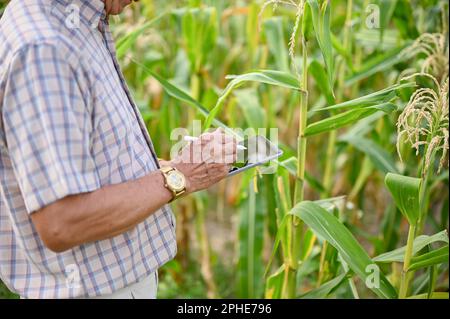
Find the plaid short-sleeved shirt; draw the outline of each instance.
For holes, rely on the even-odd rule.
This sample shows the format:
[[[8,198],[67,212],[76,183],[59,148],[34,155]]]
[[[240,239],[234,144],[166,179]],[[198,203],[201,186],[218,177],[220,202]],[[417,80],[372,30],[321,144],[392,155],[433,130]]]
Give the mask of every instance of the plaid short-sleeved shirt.
[[[63,298],[105,295],[136,282],[152,273],[176,254],[175,221],[171,210],[166,206],[130,231],[111,239],[85,244],[62,253],[54,253],[45,247],[31,221],[30,214],[65,196],[93,191],[107,185],[120,183],[139,178],[158,168],[157,159],[143,121],[126,85],[115,56],[114,44],[110,34],[102,0],[12,0],[0,21],[0,277],[9,288],[26,298]]]

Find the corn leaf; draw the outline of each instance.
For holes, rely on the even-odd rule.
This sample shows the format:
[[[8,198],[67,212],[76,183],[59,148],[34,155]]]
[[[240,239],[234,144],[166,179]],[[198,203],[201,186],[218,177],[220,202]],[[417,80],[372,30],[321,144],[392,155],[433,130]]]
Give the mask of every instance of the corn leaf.
[[[320,206],[326,210],[330,212],[335,212],[337,215],[338,211],[337,212],[338,208],[345,204],[346,196],[340,196],[336,197],[331,197],[314,201],[314,203],[315,203]]]
[[[238,104],[241,109],[248,126],[257,130],[259,128],[266,127],[266,116],[265,109],[261,105],[258,93],[256,88],[247,88],[245,89],[235,90],[234,95]]]
[[[439,242],[449,243],[448,234],[446,230],[438,233],[431,236],[425,235],[418,236],[414,241],[413,250],[413,256],[421,250],[428,245],[432,243]],[[403,262],[406,248],[406,246],[399,248],[389,252],[385,253],[373,258],[373,261],[380,263]]]
[[[132,61],[139,66],[146,72],[157,80],[162,86],[168,95],[180,101],[185,103],[194,108],[202,115],[207,118],[210,113],[205,107],[180,88],[160,76],[156,73],[151,70],[144,65],[134,60]],[[236,131],[231,129],[223,123],[216,119],[212,119],[212,123],[214,126],[223,128],[227,133],[237,136]]]
[[[264,186],[264,198],[266,203],[267,219],[267,225],[268,231],[270,238],[275,238],[278,226],[278,216],[277,211],[278,195],[276,191],[274,191],[274,184],[277,180],[278,175],[274,174],[265,174],[261,176]]]
[[[327,75],[326,71],[322,65],[316,60],[315,60],[310,63],[310,64],[308,68],[309,73],[314,77],[315,82],[318,86],[319,90],[324,96],[326,100],[329,105],[333,105],[335,102],[335,98],[334,98],[332,89],[327,79]]]
[[[317,238],[311,229],[307,229],[305,232],[301,245],[300,260],[306,260],[311,254],[315,243]]]
[[[251,180],[248,190],[248,199],[243,202],[239,217],[239,254],[237,270],[238,284],[238,294],[239,298],[261,298],[263,293],[263,274],[264,268],[262,258],[262,251],[264,240],[264,224],[265,210],[262,205],[264,201],[262,193],[257,193],[253,184],[255,180]],[[258,188],[263,187],[260,182]]]
[[[384,35],[386,30],[388,26],[397,4],[397,0],[379,0],[378,3],[380,7],[380,37],[382,43],[383,41]]]
[[[420,35],[420,30],[419,32],[416,19],[407,18],[413,16],[413,13],[416,9],[416,3],[409,0],[398,0],[397,6],[393,18],[396,27],[403,38],[410,39],[417,39]]]
[[[427,268],[428,275],[428,296],[430,299],[436,287],[436,282],[438,278],[439,274],[438,273],[438,265],[433,265]],[[446,262],[448,263],[448,256]]]
[[[329,86],[333,93],[334,73],[334,63],[330,21],[331,19],[331,4],[329,0],[323,1],[323,2],[320,8],[317,0],[308,0],[308,3],[311,10],[311,15],[317,41],[321,50],[325,63],[327,71],[328,77]]]
[[[297,90],[299,90],[299,83],[296,77],[289,73],[277,71],[267,70],[262,70],[235,76],[228,76],[227,78],[232,80],[227,86],[218,100],[216,104],[205,121],[204,130],[209,129],[214,120],[221,110],[226,100],[233,90],[237,88],[247,82],[252,82],[263,83],[287,88]]]
[[[399,47],[395,48],[383,54],[378,55],[371,59],[370,59],[363,64],[360,69],[355,72],[349,77],[346,80],[344,85],[349,86],[359,81],[363,80],[377,73],[388,70],[395,65],[399,63],[404,59],[400,53],[405,49],[406,45]]]
[[[266,283],[265,294],[265,298],[268,299],[280,299],[282,290],[284,275],[284,271],[285,267],[281,266],[278,270],[267,279]]]
[[[279,17],[275,17],[264,21],[264,29],[270,53],[271,53],[274,58],[276,65],[278,70],[286,72],[289,72],[290,69],[289,64],[289,56],[286,44],[284,40],[285,38],[284,32],[283,19]]]
[[[302,219],[317,235],[328,242],[339,251],[342,258],[348,265],[352,271],[356,274],[364,281],[369,277],[370,273],[367,267],[374,264],[366,252],[357,241],[352,234],[337,218],[315,203],[307,201],[304,201],[295,206],[291,213]],[[393,287],[384,275],[380,272],[380,285],[371,289],[380,297],[385,298],[396,298],[397,294]]]
[[[411,83],[397,84],[392,86],[384,89],[361,97],[341,103],[323,108],[315,110],[316,112],[320,111],[341,109],[346,108],[361,108],[389,102],[392,99],[397,96],[396,92],[398,90],[415,86],[415,83],[409,82]]]
[[[448,263],[449,259],[449,245],[444,245],[446,246],[431,251],[419,256],[412,258],[410,266],[407,271],[411,271],[443,263]]]
[[[447,299],[448,301],[449,297],[449,293],[447,292],[434,292],[430,297],[428,294],[428,293],[421,294],[408,297],[408,299]]]
[[[217,15],[215,7],[207,7],[205,8],[195,8],[183,10],[184,12],[182,16],[182,34],[193,71],[198,72],[209,54],[212,52],[212,48],[215,46],[217,35]]]
[[[249,11],[247,19],[246,28],[246,39],[249,51],[249,56],[254,57],[260,39],[259,34],[259,27],[258,20],[260,8],[256,2],[252,2],[249,6]]]
[[[293,156],[283,161],[279,161],[275,160],[275,162],[288,171],[292,176],[296,177],[297,173],[297,166],[298,162],[296,157],[294,156]],[[308,183],[310,187],[318,192],[324,192],[325,190],[324,186],[322,184],[319,180],[309,173],[305,171],[305,179]]]
[[[305,132],[305,136],[310,136],[318,134],[335,130],[357,122],[362,119],[367,117],[381,110],[386,110],[386,112],[396,110],[396,105],[392,103],[383,103],[385,104],[370,107],[366,108],[361,108],[353,109],[349,111],[332,116],[320,121],[311,124],[306,128]]]
[[[330,295],[331,293],[337,289],[340,285],[344,283],[347,276],[347,275],[348,274],[344,273],[323,284],[319,287],[312,290],[300,296],[300,299],[323,299]]]
[[[275,256],[279,246],[284,236],[286,230],[285,228],[288,221],[288,220],[287,216],[290,214],[285,214],[287,215],[284,215],[282,220],[280,224],[279,225],[278,230],[272,250],[272,252],[265,270],[264,277],[267,278],[271,267]]]
[[[233,80],[229,85],[235,88],[245,82],[254,82],[263,83],[271,85],[283,87],[294,90],[299,90],[300,86],[298,79],[293,75],[287,72],[278,71],[274,70],[260,70],[248,73],[240,75],[229,75],[225,78]]]
[[[419,218],[420,212],[420,195],[421,179],[400,175],[398,174],[388,173],[385,178],[385,183],[393,198],[397,206],[404,216],[408,221],[412,225],[416,225]]]
[[[395,165],[395,161],[390,153],[389,153],[373,141],[368,139],[361,136],[348,136],[348,134],[345,138],[341,138],[341,140],[350,144],[358,150],[367,155],[370,159],[373,165],[381,172],[385,174],[389,172],[396,172],[398,171]]]
[[[331,34],[332,45],[336,52],[342,56],[345,60],[350,70],[354,70],[354,67],[352,59],[353,58],[346,49],[341,42],[341,40],[333,34]]]
[[[141,26],[126,35],[118,40],[116,46],[116,54],[118,59],[122,59],[125,55],[135,43],[138,37],[160,20],[167,14],[163,13],[155,18],[145,23]]]
[[[343,141],[344,142],[350,139],[355,136],[364,136],[368,133],[374,129],[374,124],[375,124],[377,120],[384,116],[383,112],[378,112],[356,123],[348,129],[345,133],[340,136],[339,141]]]

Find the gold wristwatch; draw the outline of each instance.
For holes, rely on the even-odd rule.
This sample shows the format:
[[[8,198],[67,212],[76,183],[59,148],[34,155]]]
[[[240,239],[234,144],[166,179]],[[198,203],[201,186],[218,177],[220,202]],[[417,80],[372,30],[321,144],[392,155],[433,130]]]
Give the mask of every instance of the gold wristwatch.
[[[175,168],[168,166],[160,168],[165,180],[165,187],[170,190],[173,194],[173,198],[168,202],[171,202],[176,199],[182,196],[186,191],[186,180],[184,175],[179,171]]]

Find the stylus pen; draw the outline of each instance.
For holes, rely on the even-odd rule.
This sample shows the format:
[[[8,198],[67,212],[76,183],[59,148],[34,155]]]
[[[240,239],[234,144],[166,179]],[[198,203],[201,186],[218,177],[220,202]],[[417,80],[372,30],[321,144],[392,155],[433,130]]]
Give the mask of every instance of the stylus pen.
[[[197,141],[199,139],[198,137],[188,136],[184,136],[184,141],[191,142]],[[238,144],[237,147],[238,150],[246,150],[247,148],[245,146],[241,145]]]

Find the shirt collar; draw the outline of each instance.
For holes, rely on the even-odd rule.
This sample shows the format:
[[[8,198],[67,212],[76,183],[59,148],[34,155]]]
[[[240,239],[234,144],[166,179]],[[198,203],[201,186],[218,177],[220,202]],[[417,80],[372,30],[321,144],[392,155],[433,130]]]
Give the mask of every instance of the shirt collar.
[[[67,6],[70,5],[75,5],[79,10],[80,18],[85,20],[91,25],[98,23],[102,20],[106,20],[107,18],[104,1],[102,0],[56,0]]]

